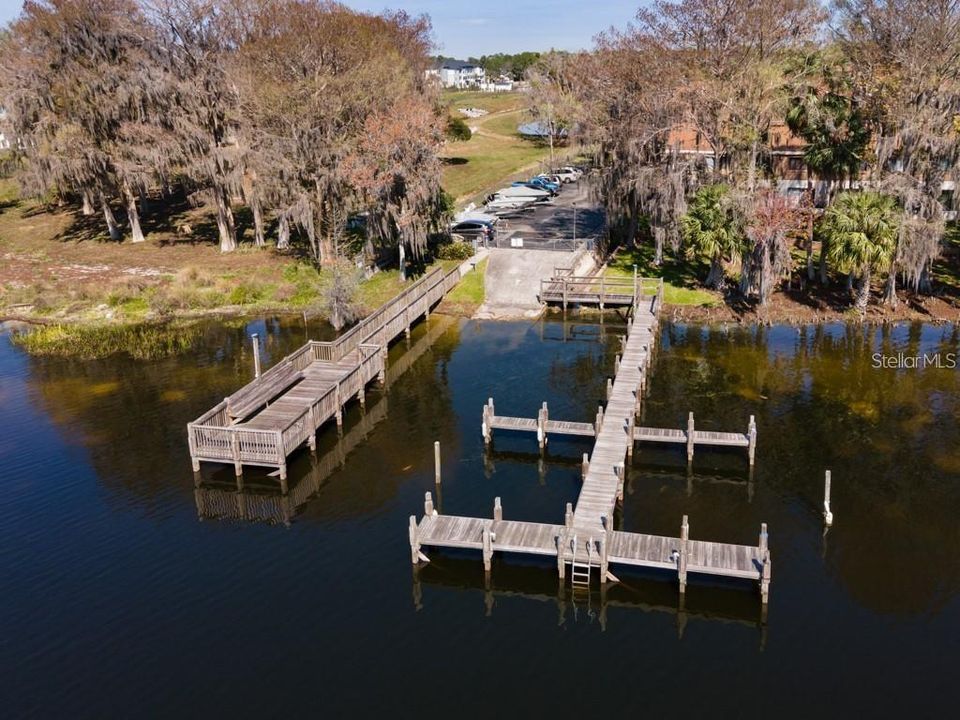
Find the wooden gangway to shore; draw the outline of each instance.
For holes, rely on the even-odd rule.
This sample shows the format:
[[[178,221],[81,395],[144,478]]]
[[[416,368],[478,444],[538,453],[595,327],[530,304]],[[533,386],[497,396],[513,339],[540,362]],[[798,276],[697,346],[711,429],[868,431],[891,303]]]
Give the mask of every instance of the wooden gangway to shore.
[[[588,587],[596,574],[601,584],[617,580],[609,568],[614,565],[676,570],[681,593],[685,592],[688,573],[694,573],[757,580],[764,606],[767,602],[772,568],[765,524],[761,526],[757,546],[691,540],[687,515],[682,518],[678,538],[614,530],[613,517],[617,503],[623,501],[625,466],[636,441],[678,442],[682,432],[638,427],[636,423],[656,341],[656,329],[663,296],[663,282],[634,279],[627,333],[615,362],[615,377],[608,381],[606,408],[600,408],[595,423],[551,422],[546,408],[542,408],[537,419],[497,417],[491,403],[484,410],[482,432],[488,444],[495,428],[537,432],[542,446],[551,432],[594,437],[593,453],[584,460],[584,481],[575,507],[568,502],[562,525],[505,520],[499,497],[494,500],[493,519],[447,516],[437,513],[430,492],[426,493],[423,518],[410,517],[408,532],[413,565],[429,560],[422,550],[423,546],[480,550],[485,571],[490,572],[494,551],[554,557],[562,580],[569,570],[573,587]],[[752,421],[746,434],[697,434],[691,420],[683,437],[690,455],[699,438],[701,444],[727,444],[748,447],[752,463],[757,431]],[[655,282],[657,291],[648,294],[644,289]]]
[[[305,443],[315,450],[317,428],[332,419],[342,426],[342,408],[355,397],[363,405],[367,385],[376,379],[386,381],[386,355],[389,344],[402,333],[409,335],[412,324],[425,316],[457,284],[467,264],[448,271],[436,268],[332,342],[310,341],[219,403],[188,425],[189,448],[194,471],[199,472],[201,462],[232,463],[238,476],[242,474],[244,466],[277,467],[281,483],[286,492],[287,457]]]

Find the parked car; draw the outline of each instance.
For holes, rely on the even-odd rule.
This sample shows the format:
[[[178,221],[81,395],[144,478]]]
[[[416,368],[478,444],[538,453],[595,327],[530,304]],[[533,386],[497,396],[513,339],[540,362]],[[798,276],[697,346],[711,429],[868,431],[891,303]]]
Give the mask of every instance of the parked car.
[[[550,174],[542,173],[536,176],[538,178],[555,184],[559,186],[562,185],[562,180],[559,176],[555,174]]]
[[[582,174],[574,168],[570,167],[563,167],[554,172],[555,176],[564,183],[570,183],[578,181]]]
[[[455,224],[451,228],[451,233],[462,236],[466,239],[472,240],[476,239],[482,242],[491,239],[495,234],[495,224],[491,221],[476,219],[468,219]]]
[[[542,177],[534,177],[529,180],[528,183],[541,188],[546,189],[555,194],[560,191],[560,183],[556,183]]]

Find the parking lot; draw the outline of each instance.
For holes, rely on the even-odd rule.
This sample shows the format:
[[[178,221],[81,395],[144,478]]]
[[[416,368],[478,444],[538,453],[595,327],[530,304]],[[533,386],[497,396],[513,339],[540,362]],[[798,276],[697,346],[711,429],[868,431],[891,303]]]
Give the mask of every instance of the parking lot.
[[[571,250],[580,241],[591,240],[603,232],[605,225],[605,215],[602,208],[591,196],[589,178],[585,177],[578,182],[564,185],[559,195],[544,203],[501,217],[497,237],[490,243],[500,247],[520,247]]]

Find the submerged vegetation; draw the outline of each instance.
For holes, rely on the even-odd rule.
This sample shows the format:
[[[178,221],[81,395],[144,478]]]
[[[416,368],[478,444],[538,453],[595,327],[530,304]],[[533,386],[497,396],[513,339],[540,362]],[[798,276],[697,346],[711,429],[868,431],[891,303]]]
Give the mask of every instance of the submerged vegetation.
[[[12,337],[13,342],[31,354],[79,357],[85,359],[98,359],[120,354],[126,354],[139,360],[153,360],[181,354],[193,350],[202,339],[202,328],[197,323],[172,322],[114,325],[52,325],[29,331],[15,333]]]

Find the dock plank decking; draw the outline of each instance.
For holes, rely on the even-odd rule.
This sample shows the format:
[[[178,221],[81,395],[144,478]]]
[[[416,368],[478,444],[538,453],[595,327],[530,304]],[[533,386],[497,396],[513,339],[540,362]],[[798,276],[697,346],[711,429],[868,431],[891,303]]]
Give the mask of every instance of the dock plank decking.
[[[658,280],[655,294],[644,293],[645,278],[630,282],[629,304],[631,308],[628,330],[612,382],[608,381],[608,401],[593,423],[550,420],[546,403],[535,419],[495,415],[492,399],[483,409],[482,431],[486,442],[490,442],[495,429],[536,433],[542,449],[551,433],[594,438],[593,452],[584,458],[584,480],[575,507],[568,503],[563,526],[503,519],[499,497],[494,502],[494,519],[446,516],[436,513],[430,492],[426,493],[422,520],[410,516],[409,535],[413,565],[428,560],[421,550],[424,546],[481,550],[485,570],[489,572],[494,551],[555,557],[561,580],[569,568],[573,585],[589,585],[593,568],[597,569],[601,584],[615,579],[608,566],[619,565],[676,570],[682,594],[685,590],[688,572],[758,580],[763,606],[767,603],[771,569],[766,526],[762,525],[757,547],[690,539],[687,516],[682,519],[679,538],[613,530],[612,519],[617,503],[623,499],[625,464],[636,442],[660,442],[685,444],[690,459],[695,445],[746,447],[753,465],[757,431],[752,416],[746,434],[696,430],[691,412],[686,430],[638,427],[636,423],[651,357],[655,347],[658,317],[663,295],[663,284]],[[545,282],[541,288],[541,301],[586,302],[610,305],[611,290],[603,280],[564,275]]]
[[[188,425],[188,437],[193,470],[198,473],[201,462],[232,463],[239,477],[244,465],[277,467],[285,493],[287,457],[305,442],[315,449],[317,429],[332,418],[342,425],[342,409],[354,397],[363,405],[366,386],[375,379],[386,381],[386,354],[389,343],[403,332],[409,334],[411,325],[430,311],[457,283],[467,268],[466,264],[448,271],[436,268],[332,342],[310,341]]]

